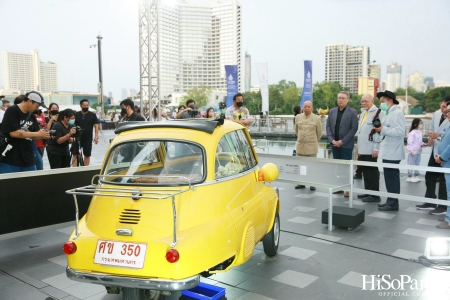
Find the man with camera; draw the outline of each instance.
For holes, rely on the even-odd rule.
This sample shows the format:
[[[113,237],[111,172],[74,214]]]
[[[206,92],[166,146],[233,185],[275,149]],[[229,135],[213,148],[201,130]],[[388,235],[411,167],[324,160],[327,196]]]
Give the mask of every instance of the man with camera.
[[[247,108],[243,107],[243,100],[244,102],[243,96],[241,93],[237,93],[237,94],[233,96],[233,106],[229,107],[227,110],[225,115],[226,119],[228,119],[238,121],[244,125],[247,126],[251,125],[253,121],[252,120],[250,116],[249,112]]]
[[[362,110],[361,112],[357,134],[358,137],[357,142],[358,161],[377,162],[381,138],[379,133],[374,132],[374,127],[380,126],[381,124],[380,120],[384,119],[384,114],[374,104],[373,96],[369,94],[364,94],[361,100],[361,106]],[[362,171],[364,182],[364,189],[368,190],[379,191],[379,172],[377,167],[362,166]],[[373,196],[366,194],[357,196],[364,202],[380,202],[381,200],[379,196]]]
[[[399,164],[402,159],[404,159],[404,139],[406,127],[405,117],[401,109],[397,106],[399,103],[394,93],[390,91],[386,90],[383,92],[376,93],[381,102],[380,107],[387,115],[382,121],[380,126],[373,129],[377,132],[380,133],[383,139],[380,145],[380,151],[379,156],[382,160],[382,163]],[[387,192],[399,194],[400,192],[400,173],[399,169],[387,168],[383,168],[386,188]],[[378,205],[378,209],[382,211],[399,211],[399,206],[398,199],[394,198],[388,197],[386,203]]]
[[[441,164],[434,161],[442,138],[450,126],[450,122],[447,117],[448,113],[447,106],[450,102],[450,96],[445,96],[440,103],[440,109],[434,112],[430,125],[428,136],[429,136],[428,145],[433,147],[432,149],[428,164],[429,167],[441,167]],[[446,179],[443,173],[427,171],[425,175],[426,192],[424,197],[429,198],[436,199],[436,185],[439,184],[438,195],[437,199],[447,200]],[[437,205],[429,203],[425,203],[420,205],[416,205],[416,209],[423,210],[430,210],[429,214],[438,215],[445,214],[447,207],[442,205]]]
[[[36,111],[40,106],[46,108],[42,95],[36,91],[31,91],[24,96],[24,100],[20,103],[11,107],[6,110],[2,123],[2,135],[7,137],[8,144],[3,144],[4,148],[0,149],[1,160],[0,167],[0,174],[17,172],[32,171],[36,170],[36,161],[33,146],[34,141],[49,138],[49,134],[45,129],[41,129],[39,124],[32,112]],[[5,153],[5,156],[1,155]]]
[[[90,164],[90,160],[92,148],[92,141],[98,145],[99,121],[95,113],[89,111],[89,101],[86,99],[82,99],[80,102],[81,111],[76,112],[75,117],[75,122],[76,126],[80,127],[81,131],[80,142],[81,148],[83,149],[84,161],[84,166],[88,166]],[[73,165],[75,166],[77,165],[76,156]],[[95,128],[95,136],[93,139],[93,128]]]
[[[145,121],[144,117],[136,113],[134,109],[134,102],[130,99],[124,99],[120,104],[122,108],[121,115],[123,116],[121,122],[136,121]]]
[[[201,116],[199,114],[198,110],[195,109],[195,101],[192,99],[190,99],[186,101],[186,109],[181,111],[176,115],[176,119],[184,119],[197,118],[201,118]]]

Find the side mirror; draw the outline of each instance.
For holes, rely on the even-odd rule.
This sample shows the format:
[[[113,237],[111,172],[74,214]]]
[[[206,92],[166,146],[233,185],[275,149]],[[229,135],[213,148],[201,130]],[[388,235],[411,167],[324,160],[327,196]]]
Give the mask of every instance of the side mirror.
[[[260,139],[255,141],[257,142],[253,144],[255,145],[253,145],[254,147],[263,149],[267,147],[267,139]]]
[[[271,182],[275,181],[278,177],[279,176],[279,172],[278,168],[275,164],[271,163],[266,163],[266,164],[262,166],[261,170],[259,172],[258,177],[258,181],[262,181]]]

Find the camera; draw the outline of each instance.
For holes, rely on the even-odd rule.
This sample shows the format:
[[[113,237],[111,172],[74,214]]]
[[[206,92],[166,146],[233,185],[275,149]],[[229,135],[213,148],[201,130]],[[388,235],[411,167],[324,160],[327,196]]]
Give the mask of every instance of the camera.
[[[53,137],[56,135],[56,130],[48,130],[49,135]]]
[[[381,121],[377,118],[378,119],[374,119],[372,123],[375,128],[377,128],[381,127]]]
[[[193,109],[189,111],[188,111],[191,116],[195,116],[199,114],[199,111],[197,109]]]
[[[76,128],[76,133],[74,135],[75,138],[78,139],[80,138],[83,133],[84,129],[83,129],[79,126],[74,127]]]
[[[374,127],[369,134],[368,140],[371,141],[373,141],[373,135],[376,133],[375,128],[380,128],[381,126],[381,122],[379,118],[379,114],[381,111],[380,107],[375,114],[373,118],[372,124]]]

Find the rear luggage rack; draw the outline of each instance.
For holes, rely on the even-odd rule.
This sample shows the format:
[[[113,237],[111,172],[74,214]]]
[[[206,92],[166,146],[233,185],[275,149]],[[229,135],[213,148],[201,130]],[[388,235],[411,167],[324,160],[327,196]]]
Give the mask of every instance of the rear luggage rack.
[[[190,190],[195,190],[195,187],[191,183],[191,179],[185,176],[167,175],[168,176],[160,175],[156,176],[152,175],[94,175],[91,181],[91,185],[65,191],[68,194],[72,194],[74,198],[75,208],[75,235],[73,239],[75,240],[80,234],[78,226],[79,218],[78,200],[76,195],[99,196],[110,196],[122,198],[131,198],[134,200],[146,199],[147,200],[165,200],[171,198],[173,213],[173,241],[170,247],[174,248],[177,243],[176,226],[177,216],[176,211],[175,196]],[[144,179],[147,178],[152,182],[155,177],[171,179],[172,178],[177,178],[189,183],[187,187],[180,186],[176,187],[165,186],[164,190],[146,191],[139,190],[137,186],[130,188],[124,188],[118,187],[110,188],[101,186],[102,179],[106,177],[110,178],[115,176],[120,177],[124,177]],[[140,210],[126,209],[120,214],[119,223],[136,224],[140,221]],[[95,178],[98,178],[98,184],[94,184]]]

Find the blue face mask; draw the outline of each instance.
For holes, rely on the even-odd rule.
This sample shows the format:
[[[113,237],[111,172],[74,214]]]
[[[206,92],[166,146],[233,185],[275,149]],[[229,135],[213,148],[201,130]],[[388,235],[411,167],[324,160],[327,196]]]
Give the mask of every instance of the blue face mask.
[[[72,126],[73,125],[75,124],[75,119],[70,119],[69,121],[68,119],[68,124]]]
[[[389,110],[389,105],[388,107],[387,103],[381,103],[380,106],[381,109],[386,112],[387,111]]]

